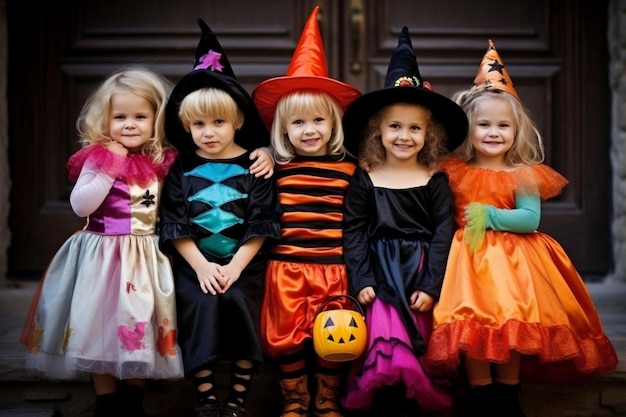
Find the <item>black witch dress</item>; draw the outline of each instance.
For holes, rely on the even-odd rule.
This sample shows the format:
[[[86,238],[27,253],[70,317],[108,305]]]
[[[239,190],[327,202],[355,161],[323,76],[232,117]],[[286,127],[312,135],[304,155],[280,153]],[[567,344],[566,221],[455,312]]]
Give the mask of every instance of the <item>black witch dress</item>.
[[[247,152],[233,159],[208,160],[194,154],[180,155],[165,179],[160,214],[160,245],[162,250],[171,256],[174,270],[180,345],[186,374],[191,374],[205,364],[224,359],[238,360],[247,359],[257,362],[262,360],[259,330],[259,313],[263,296],[268,244],[280,237],[280,209],[275,181],[256,177],[249,172],[251,154]],[[192,237],[207,260],[223,265],[227,264],[242,244],[254,237],[267,237],[265,245],[242,272],[240,277],[226,293],[213,296],[202,292],[196,273],[172,245],[173,240]]]
[[[440,293],[448,254],[454,232],[453,199],[446,174],[435,173],[424,186],[396,189],[375,186],[367,173],[358,169],[353,176],[344,201],[344,254],[352,296],[356,296],[366,286],[374,287],[377,297],[365,310],[368,329],[368,342],[366,352],[355,365],[348,381],[347,391],[342,403],[348,409],[369,409],[379,389],[385,386],[404,384],[407,398],[415,398],[420,408],[428,410],[442,410],[451,407],[451,396],[432,379],[429,371],[422,361],[432,329],[432,312],[418,312],[410,309],[409,297],[416,289],[426,292],[437,300]]]

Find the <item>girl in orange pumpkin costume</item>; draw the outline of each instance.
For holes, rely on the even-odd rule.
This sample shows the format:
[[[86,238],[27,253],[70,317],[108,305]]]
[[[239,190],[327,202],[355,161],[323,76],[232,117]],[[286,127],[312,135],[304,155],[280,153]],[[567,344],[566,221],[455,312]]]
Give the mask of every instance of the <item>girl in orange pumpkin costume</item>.
[[[467,113],[470,125],[469,136],[452,159],[445,164],[454,196],[458,228],[451,247],[440,299],[434,310],[434,328],[426,357],[435,365],[453,373],[463,360],[471,389],[464,412],[468,415],[521,417],[525,415],[518,400],[519,380],[567,382],[613,370],[617,364],[616,352],[603,332],[602,324],[583,281],[560,245],[548,235],[538,231],[541,201],[556,196],[567,183],[566,179],[542,162],[544,155],[540,134],[524,108],[493,43],[489,40],[489,46],[471,89],[457,94],[456,100]]]

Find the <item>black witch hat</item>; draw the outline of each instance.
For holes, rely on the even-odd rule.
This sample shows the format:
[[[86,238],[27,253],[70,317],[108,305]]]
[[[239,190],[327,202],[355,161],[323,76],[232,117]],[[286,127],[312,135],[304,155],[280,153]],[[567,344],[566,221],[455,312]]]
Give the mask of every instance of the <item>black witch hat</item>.
[[[190,134],[184,128],[178,116],[180,104],[185,97],[192,92],[202,88],[217,88],[225,91],[233,98],[244,115],[244,124],[235,134],[235,143],[250,151],[259,147],[269,146],[269,134],[249,94],[237,80],[228,59],[214,33],[202,19],[198,19],[198,24],[202,31],[195,55],[193,70],[182,78],[175,86],[166,105],[165,116],[165,133],[169,142],[181,152],[195,151],[196,147]]]
[[[391,58],[383,88],[363,94],[351,103],[346,110],[343,119],[343,124],[345,135],[345,146],[354,156],[358,155],[358,151],[370,118],[382,108],[395,103],[415,103],[420,104],[430,109],[435,117],[445,128],[448,139],[446,146],[449,150],[453,150],[461,144],[465,138],[468,130],[468,121],[463,109],[450,99],[431,90],[429,85],[422,79],[407,27],[403,27],[399,38],[398,45]]]

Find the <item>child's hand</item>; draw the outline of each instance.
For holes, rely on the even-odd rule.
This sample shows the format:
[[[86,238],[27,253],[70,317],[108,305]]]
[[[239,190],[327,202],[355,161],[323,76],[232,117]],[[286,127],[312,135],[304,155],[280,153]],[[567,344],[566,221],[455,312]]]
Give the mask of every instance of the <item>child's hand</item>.
[[[221,266],[215,263],[207,261],[205,264],[195,271],[202,290],[206,294],[211,293],[211,295],[222,294],[224,291],[220,283],[224,278],[221,270]]]
[[[470,203],[464,207],[464,218],[466,222],[464,230],[463,241],[468,245],[471,254],[477,249],[481,242],[485,233],[487,221],[487,205],[479,203]]]
[[[222,290],[222,293],[225,293],[239,278],[242,270],[235,266],[231,263],[228,264],[221,267],[221,278],[218,280]]]
[[[110,151],[114,153],[124,157],[128,155],[128,149],[118,142],[113,140],[111,140],[103,143],[106,148]]]
[[[357,299],[361,304],[366,305],[367,305],[373,302],[376,297],[376,295],[373,287],[371,286],[367,286],[360,291],[357,297]]]
[[[264,179],[268,179],[272,177],[274,170],[274,166],[275,162],[273,158],[272,153],[270,148],[265,147],[256,149],[250,154],[250,160],[257,160],[250,166],[250,173],[255,175],[257,177],[263,177]]]
[[[410,301],[410,306],[411,310],[422,312],[430,311],[433,307],[434,303],[434,299],[431,295],[427,293],[422,291],[416,290],[411,294]]]

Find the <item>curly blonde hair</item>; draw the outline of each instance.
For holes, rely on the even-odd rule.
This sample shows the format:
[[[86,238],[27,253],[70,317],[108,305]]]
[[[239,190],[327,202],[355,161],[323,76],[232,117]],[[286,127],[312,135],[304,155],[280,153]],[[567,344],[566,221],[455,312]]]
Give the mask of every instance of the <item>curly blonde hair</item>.
[[[469,123],[468,136],[460,147],[453,154],[466,162],[474,158],[474,151],[471,141],[471,133],[475,123],[475,114],[478,105],[487,100],[500,100],[503,105],[509,105],[512,111],[515,131],[513,144],[505,156],[506,163],[510,166],[532,165],[543,162],[545,157],[544,148],[541,135],[530,116],[529,112],[517,98],[501,90],[487,89],[483,87],[475,87],[456,93],[452,98],[465,110]]]
[[[120,70],[107,78],[87,99],[77,119],[76,126],[80,142],[83,147],[96,143],[104,143],[110,135],[109,128],[111,103],[113,95],[120,92],[129,92],[145,99],[151,104],[155,114],[155,123],[152,136],[141,149],[141,153],[151,158],[156,164],[164,161],[164,150],[170,147],[164,133],[164,121],[165,105],[172,88],[171,82],[164,77],[146,68],[139,66],[132,66]]]
[[[439,122],[428,108],[419,104],[414,105],[422,107],[428,112],[428,126],[425,137],[424,145],[417,155],[417,161],[430,169],[436,169],[442,160],[449,154],[446,145],[448,139],[446,131],[442,123]],[[372,168],[383,163],[385,159],[386,153],[381,140],[380,127],[388,107],[383,107],[370,118],[368,125],[364,133],[364,139],[361,143],[359,154],[359,164],[368,166]]]
[[[286,163],[293,159],[296,155],[295,150],[285,133],[287,126],[288,119],[292,114],[302,112],[317,112],[329,115],[332,120],[333,129],[333,133],[327,145],[328,155],[345,155],[347,152],[344,146],[344,137],[342,121],[343,111],[341,107],[337,101],[329,95],[319,90],[299,90],[280,98],[277,104],[274,118],[271,129],[271,144],[274,151],[276,163]]]

